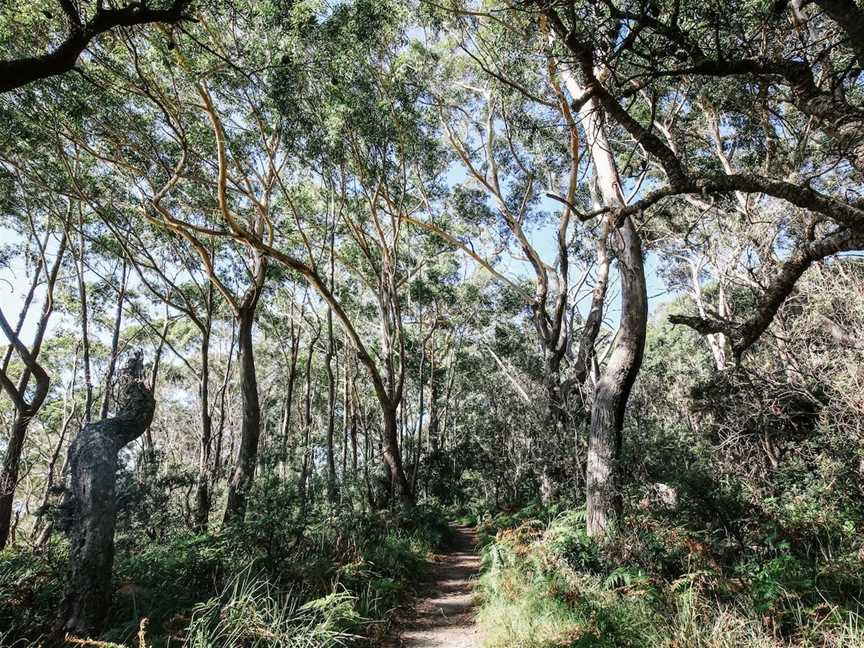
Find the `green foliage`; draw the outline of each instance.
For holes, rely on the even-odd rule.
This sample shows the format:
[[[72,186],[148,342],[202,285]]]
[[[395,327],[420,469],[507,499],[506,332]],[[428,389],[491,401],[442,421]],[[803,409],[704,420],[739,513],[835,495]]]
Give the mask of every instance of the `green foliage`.
[[[106,638],[127,643],[145,615],[158,642],[185,640],[188,645],[331,645],[372,638],[408,598],[429,552],[447,536],[442,512],[433,506],[373,513],[390,481],[379,469],[381,401],[399,402],[401,456],[419,497],[449,506],[478,527],[484,542],[483,618],[494,646],[744,646],[862,644],[857,616],[864,596],[862,527],[864,264],[850,255],[812,263],[761,340],[735,361],[692,330],[666,322],[668,313],[716,314],[738,332],[797,243],[809,244],[832,230],[830,210],[811,212],[779,198],[805,187],[795,204],[838,203],[849,228],[861,184],[860,57],[826,2],[792,3],[623,2],[539,3],[535,8],[389,0],[192,2],[195,19],[173,27],[126,27],[92,40],[77,70],[0,96],[0,204],[7,221],[0,268],[12,285],[56,251],[61,232],[71,235],[40,360],[51,375],[50,394],[28,432],[17,482],[28,512],[50,479],[59,484],[71,431],[83,425],[81,311],[89,312],[89,380],[101,401],[121,265],[131,271],[118,345],[160,353],[159,412],[151,428],[157,447],[145,461],[134,448],[123,452],[117,476],[116,594]],[[613,214],[575,215],[555,233],[561,195],[585,214],[603,195],[583,115],[570,122],[566,105],[581,103],[562,75],[567,66],[578,77],[592,69],[613,100],[602,123],[631,205],[674,177],[655,155],[666,144],[687,174],[766,178],[777,196],[711,190],[632,211],[649,277],[681,296],[652,313],[641,370],[627,407],[618,466],[625,513],[607,542],[594,541],[585,531],[585,455],[593,389],[614,345],[621,266],[614,262],[589,379],[584,386],[569,384],[585,303],[599,270],[597,244]],[[238,382],[234,317],[258,258],[230,215],[247,231],[315,268],[318,294],[292,263],[270,265],[254,331],[262,420],[255,478],[243,523],[218,529],[217,518],[237,446]],[[28,642],[49,627],[63,584],[64,543],[30,551],[34,516],[23,515],[15,551],[0,552],[0,621]],[[103,2],[0,3],[0,40],[3,60],[51,50],[71,28],[60,5],[92,15]],[[344,455],[338,494],[324,500],[326,433]],[[191,533],[196,486],[211,485],[210,533]],[[566,414],[551,430],[543,413],[557,381]],[[570,43],[591,43],[581,58],[549,29],[548,12],[558,12]],[[50,501],[38,519],[67,531],[61,508]],[[21,314],[26,341],[44,289],[40,271],[31,312]],[[545,506],[534,499],[550,475],[559,493]],[[4,371],[14,383],[24,368],[14,352]],[[321,386],[334,380],[346,390],[329,403]],[[221,205],[217,171],[226,171],[227,205]],[[566,316],[556,324],[548,310],[557,299]],[[553,347],[563,352],[560,370],[547,364]],[[349,470],[349,433],[361,439]],[[326,284],[342,309],[320,299]],[[452,237],[477,257],[454,254]],[[228,168],[215,154],[224,136]],[[377,395],[367,372],[377,364]],[[90,295],[82,305],[76,275]],[[14,417],[8,397],[1,418]]]
[[[159,629],[160,625],[200,601],[203,594],[209,593],[223,578],[230,561],[231,543],[217,536],[185,533],[169,536],[159,543],[151,543],[120,554],[115,562],[115,574],[120,595],[115,597],[114,619],[117,626],[131,633],[137,626],[137,619],[141,616],[147,616],[151,621],[151,628]],[[122,593],[125,589],[130,590],[128,595]]]
[[[495,518],[499,530],[483,549],[482,605],[479,618],[489,645],[507,647],[637,646],[649,648],[731,648],[745,645],[766,648],[859,645],[863,638],[857,604],[845,607],[825,602],[825,571],[790,554],[791,546],[774,536],[764,539],[764,552],[738,554],[738,560],[725,569],[713,559],[700,558],[698,554],[711,551],[707,544],[688,537],[685,528],[669,528],[648,532],[644,515],[629,521],[630,530],[600,545],[584,534],[584,512],[575,510],[528,520],[517,512],[487,518],[486,527]],[[678,562],[678,576],[668,577],[669,566]]]
[[[40,551],[32,551],[8,548],[0,553],[0,645],[5,646],[3,633],[9,628],[8,639],[20,640],[20,645],[24,645],[26,638],[34,639],[48,632],[55,611],[62,595],[62,585],[66,570],[66,544],[53,541]]]
[[[341,646],[385,631],[394,611],[406,601],[424,570],[427,556],[445,541],[450,530],[440,509],[423,505],[404,513],[363,513],[347,508],[314,508],[302,520],[295,490],[276,478],[262,478],[250,495],[248,521],[209,535],[172,530],[151,539],[126,536],[115,559],[115,596],[108,627],[101,638],[116,643],[134,643],[141,618],[147,618],[153,646],[181,640],[190,648],[248,646]],[[0,624],[15,631],[11,636],[33,640],[50,630],[62,590],[67,558],[64,544],[54,543],[39,552],[7,551],[0,553]]]
[[[652,611],[646,604],[647,581],[635,573],[619,567],[603,576],[600,548],[584,534],[584,513],[575,510],[556,517],[551,523],[545,524],[539,520],[528,520],[513,528],[499,531],[494,541],[485,549],[487,570],[481,582],[483,601],[480,618],[490,646],[641,646],[646,638],[645,632],[652,632]]]
[[[198,605],[193,609],[184,646],[191,648],[209,648],[215,646],[247,646],[251,648],[275,647],[280,648],[320,647],[325,648],[347,645],[358,637],[350,631],[361,626],[363,620],[355,610],[356,599],[346,592],[335,592],[301,605],[288,594],[276,592],[268,581],[251,579],[248,575],[240,574],[228,584],[220,595]]]

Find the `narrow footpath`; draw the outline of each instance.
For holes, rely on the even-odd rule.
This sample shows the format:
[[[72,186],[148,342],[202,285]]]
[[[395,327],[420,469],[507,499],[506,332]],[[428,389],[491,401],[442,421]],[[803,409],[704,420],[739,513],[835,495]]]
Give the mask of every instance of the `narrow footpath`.
[[[408,648],[480,648],[481,641],[475,619],[474,587],[480,564],[477,548],[478,541],[475,532],[469,527],[452,525],[453,535],[445,550],[430,567],[430,572],[417,599],[413,615],[407,616],[399,627],[399,637],[390,645]]]

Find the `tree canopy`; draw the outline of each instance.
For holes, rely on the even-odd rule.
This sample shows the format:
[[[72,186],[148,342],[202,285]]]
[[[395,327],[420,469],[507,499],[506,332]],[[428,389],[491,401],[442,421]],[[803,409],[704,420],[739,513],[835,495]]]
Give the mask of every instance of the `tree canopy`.
[[[0,6],[0,278],[4,287],[0,325],[7,346],[0,365],[0,645],[71,645],[91,639],[128,645],[375,645],[394,608],[409,604],[424,555],[446,540],[448,518],[469,521],[480,531],[485,554],[480,623],[489,646],[851,646],[860,641],[864,444],[861,434],[864,303],[864,9],[853,0],[692,0],[261,0],[44,0]]]

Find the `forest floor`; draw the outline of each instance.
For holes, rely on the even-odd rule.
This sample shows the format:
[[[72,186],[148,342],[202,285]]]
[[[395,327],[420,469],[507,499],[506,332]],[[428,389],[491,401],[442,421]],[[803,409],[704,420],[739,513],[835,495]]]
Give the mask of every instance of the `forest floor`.
[[[405,616],[397,626],[397,637],[388,645],[392,648],[480,648],[481,642],[478,627],[475,621],[475,599],[474,588],[481,563],[477,551],[478,540],[475,531],[469,527],[453,524],[453,535],[441,554],[436,555],[416,601],[413,612]]]

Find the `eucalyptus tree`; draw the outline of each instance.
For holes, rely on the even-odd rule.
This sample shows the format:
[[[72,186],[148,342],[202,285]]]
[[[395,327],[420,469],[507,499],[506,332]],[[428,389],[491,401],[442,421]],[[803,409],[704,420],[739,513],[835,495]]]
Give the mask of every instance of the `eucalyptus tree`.
[[[591,219],[611,204],[623,206],[627,200],[602,116],[591,101],[578,101],[585,93],[567,65],[550,45],[551,32],[543,21],[515,9],[503,20],[500,7],[452,5],[451,14],[468,17],[456,23],[463,32],[461,48],[472,62],[480,81],[461,82],[471,92],[477,92],[488,107],[483,122],[476,118],[477,109],[466,111],[464,121],[474,122],[474,145],[468,146],[448,128],[448,135],[471,178],[487,191],[534,270],[537,294],[529,301],[539,336],[546,351],[547,435],[554,432],[568,392],[582,388],[590,373],[603,316],[609,277],[609,245],[617,260],[622,294],[620,326],[610,356],[594,388],[586,481],[589,501],[589,533],[605,534],[609,512],[619,508],[614,492],[615,472],[625,402],[638,368],[647,320],[647,302],[640,238],[627,218],[617,228],[611,218]],[[572,325],[566,322],[576,300],[568,292],[568,272],[575,241],[586,235],[596,243],[582,246],[584,254],[596,268],[591,304],[577,346]],[[524,232],[527,212],[542,195],[562,206],[557,229],[555,267],[544,263]],[[558,296],[551,309],[545,305],[550,293],[547,267],[555,270]],[[574,375],[563,382],[560,376],[561,361],[570,350]],[[588,276],[587,270],[576,286],[582,288]],[[542,28],[532,33],[527,27],[532,22]],[[478,161],[472,161],[470,151],[479,150]],[[456,101],[454,112],[459,115],[462,102]],[[592,182],[581,180],[590,169]],[[506,156],[506,164],[495,159]],[[505,142],[496,146],[497,136]]]
[[[676,318],[706,333],[725,333],[737,359],[761,336],[803,272],[819,258],[861,247],[862,213],[857,198],[838,189],[860,181],[860,91],[851,67],[857,60],[858,39],[850,21],[816,3],[803,10],[783,3],[772,7],[754,2],[734,10],[681,12],[677,2],[634,8],[609,2],[600,7],[574,5],[561,9],[538,2],[534,7],[548,19],[555,34],[585,80],[591,96],[634,141],[657,173],[653,186],[640,200],[616,212],[618,218],[638,214],[661,201],[685,195],[723,196],[739,192],[793,213],[803,221],[803,232],[766,284],[751,315],[733,323],[716,317]],[[760,133],[765,142],[743,168],[694,164],[703,149],[667,132],[682,104],[687,108],[706,96],[744,125],[749,133]],[[625,28],[628,34],[619,44],[604,49],[596,47],[595,34],[621,34]],[[790,22],[784,12],[798,12]],[[633,97],[628,109],[620,101]]]
[[[265,305],[259,322],[268,336],[276,340],[283,367],[287,366],[288,373],[280,383],[280,389],[283,390],[281,420],[278,443],[278,459],[282,477],[287,478],[287,470],[290,465],[289,458],[294,456],[294,445],[290,444],[295,416],[295,390],[299,374],[298,367],[301,343],[306,325],[304,317],[307,295],[298,298],[296,288],[293,282],[285,282],[274,291],[274,298]]]
[[[633,223],[658,203],[681,197],[759,194],[775,204],[791,203],[795,212],[812,223],[764,283],[754,309],[743,321],[677,316],[672,321],[690,324],[705,333],[726,335],[736,361],[760,337],[802,273],[817,259],[861,246],[861,214],[856,202],[835,192],[837,159],[848,161],[851,178],[857,177],[856,85],[846,70],[854,52],[843,47],[856,41],[845,25],[835,26],[817,10],[801,39],[788,38],[794,28],[764,5],[737,7],[735,11],[681,12],[678,3],[535,3],[522,8],[500,7],[515,17],[531,16],[545,42],[537,44],[557,59],[573,110],[579,112],[603,200],[598,209],[581,216],[586,220],[603,216],[610,224],[622,281],[621,325],[612,353],[595,390],[591,429],[596,448],[588,467],[589,531],[603,535],[621,512],[618,488],[621,435],[627,400],[641,362],[647,312],[640,235]],[[767,137],[767,151],[787,149],[787,157],[768,154],[748,161],[747,170],[735,170],[723,163],[702,166],[703,149],[685,137],[686,128],[676,137],[676,114],[688,111],[703,96],[738,106]],[[631,173],[637,193],[627,202],[622,191],[623,172]],[[797,135],[793,123],[807,119],[819,135]],[[790,177],[803,178],[803,168],[816,163],[807,183],[790,182]],[[612,134],[631,150],[616,149]],[[847,92],[832,95],[827,89],[830,84]],[[771,121],[772,105],[774,110],[784,121]],[[497,16],[495,9],[484,8],[481,14]],[[827,72],[816,82],[816,68]]]
[[[535,3],[450,4],[448,12],[458,17],[462,48],[488,80],[462,84],[494,106],[487,88],[492,83],[533,103],[535,111],[560,104],[561,119],[579,139],[591,168],[590,199],[563,191],[549,191],[550,197],[566,205],[583,224],[599,220],[617,264],[621,290],[620,327],[594,388],[587,474],[589,533],[604,536],[620,514],[620,453],[626,404],[641,364],[647,321],[647,300],[643,249],[646,238],[692,264],[690,284],[703,313],[698,317],[676,315],[672,319],[708,334],[717,367],[724,367],[727,344],[736,363],[767,327],[803,272],[821,258],[861,247],[861,213],[857,200],[837,192],[844,176],[857,182],[860,130],[855,77],[856,35],[835,5],[811,7],[750,5],[725,12],[681,10],[678,3]],[[687,232],[708,212],[722,216],[731,212],[743,220],[772,219],[766,244],[749,246],[759,263],[761,278],[752,284],[756,306],[736,320],[721,299],[717,316],[710,313],[701,294],[699,247]],[[510,138],[505,110],[488,113],[484,125],[473,108],[462,118],[480,133],[469,146],[457,141],[456,149],[471,176],[497,200],[501,213],[515,212],[517,225],[528,202],[508,198],[498,187],[494,131],[499,128]],[[682,235],[669,246],[646,227],[652,206],[660,203],[683,216],[671,230]],[[548,70],[553,93],[543,92],[525,69]],[[511,137],[500,150],[519,159]],[[784,202],[791,205],[792,220],[779,218]],[[748,235],[764,238],[766,233],[751,227]],[[788,10],[795,16],[791,24],[780,14]],[[724,253],[728,260],[736,255],[734,247]],[[694,128],[708,137],[693,137]],[[759,145],[759,132],[768,144]]]
[[[303,10],[282,17],[286,35],[282,63],[273,79],[273,95],[283,115],[286,143],[296,147],[304,160],[318,170],[318,184],[331,199],[346,248],[334,257],[341,267],[368,289],[378,317],[376,361],[356,324],[325,282],[326,273],[317,269],[309,243],[304,260],[270,249],[274,258],[304,275],[321,294],[346,331],[359,361],[369,372],[382,414],[384,443],[383,456],[399,498],[407,504],[414,499],[405,473],[398,441],[398,415],[405,383],[405,336],[402,310],[408,280],[425,262],[408,252],[404,219],[423,207],[422,184],[436,181],[441,172],[434,131],[423,108],[424,82],[420,59],[411,51],[405,11],[394,3],[357,2],[328,8],[323,17]]]
[[[452,30],[461,33],[457,53],[461,53],[440,88],[447,139],[464,168],[469,186],[455,190],[452,202],[457,215],[488,226],[498,224],[503,236],[485,259],[478,254],[474,243],[450,239],[501,280],[508,281],[501,272],[492,268],[489,260],[515,246],[517,261],[525,262],[532,274],[533,291],[523,294],[545,359],[542,372],[544,421],[538,440],[541,486],[547,500],[555,488],[552,473],[561,471],[562,458],[556,448],[572,436],[564,433],[579,421],[577,402],[588,379],[603,318],[609,272],[607,245],[608,226],[582,226],[578,217],[591,206],[593,184],[584,181],[587,165],[583,150],[586,140],[564,93],[556,60],[545,51],[526,51],[521,23],[501,21],[486,13],[487,20],[476,22],[476,14],[469,20],[456,20]],[[590,294],[584,323],[576,305]],[[583,264],[581,276],[572,282],[572,261]],[[443,229],[433,223],[417,223],[427,228]],[[562,375],[562,362],[569,366],[569,375]],[[542,257],[552,249],[554,261]],[[556,221],[549,212],[559,211]],[[484,205],[484,194],[492,205]]]
[[[0,326],[8,343],[0,365],[0,384],[14,407],[14,415],[0,473],[0,547],[5,546],[10,534],[15,496],[28,428],[41,409],[49,392],[51,380],[39,358],[55,308],[55,292],[64,264],[69,242],[69,228],[77,203],[64,197],[61,192],[65,186],[63,170],[52,154],[39,146],[39,141],[56,142],[40,116],[17,114],[15,102],[2,106],[5,125],[0,152],[0,171],[3,179],[2,208],[8,218],[6,222],[7,235],[21,240],[21,254],[10,252],[5,262],[22,261],[31,275],[17,318],[10,321],[6,313],[0,312]],[[25,342],[25,322],[30,318],[32,305],[41,297],[42,304],[32,331],[32,343]]]
[[[151,390],[144,380],[142,354],[136,351],[118,373],[119,393],[115,415],[85,425],[70,447],[70,481],[69,506],[73,523],[69,561],[69,575],[57,622],[63,632],[87,636],[99,632],[110,610],[112,597],[112,573],[116,516],[115,486],[119,452],[128,444],[142,435],[152,419],[155,403]]]
[[[100,138],[83,136],[88,127],[99,133],[112,133],[106,126],[111,118],[82,105],[82,94],[71,93],[69,102],[76,107],[68,114],[51,113],[53,103],[47,102],[29,114],[32,121],[43,120],[43,133],[49,133],[29,155],[10,158],[10,166],[25,174],[30,191],[45,191],[65,207],[66,216],[63,220],[63,235],[75,252],[75,280],[70,284],[79,287],[73,297],[69,291],[69,282],[60,282],[62,289],[50,303],[62,302],[67,295],[79,313],[72,318],[80,323],[81,370],[76,353],[74,375],[85,377],[85,398],[81,410],[86,424],[97,396],[91,375],[105,367],[104,387],[101,391],[101,418],[105,419],[112,404],[114,368],[122,347],[131,342],[141,344],[148,338],[159,339],[152,375],[154,384],[170,321],[166,315],[161,335],[150,306],[139,301],[136,288],[148,290],[170,301],[171,291],[179,299],[177,275],[189,271],[188,250],[178,251],[169,238],[156,245],[141,226],[139,213],[123,199],[128,195],[125,180],[112,173],[112,167],[97,154]],[[128,321],[135,321],[140,328],[133,327],[129,336],[123,335],[124,310]],[[147,457],[152,458],[153,445],[148,425],[145,429]],[[102,109],[117,108],[111,94],[105,94]],[[36,165],[41,156],[50,158],[52,166],[40,169]],[[110,338],[110,349],[102,344],[106,330]],[[141,265],[153,272],[149,278],[142,274]],[[48,482],[54,480],[53,470],[49,469]],[[185,363],[193,375],[199,373]],[[167,285],[165,295],[158,291]],[[169,341],[167,346],[177,353]]]
[[[194,222],[201,212],[178,201],[169,193],[185,174],[185,149],[169,181],[159,189],[151,183],[149,188],[150,204],[155,213],[150,219],[153,224],[165,228],[186,241],[196,252],[210,279],[238,321],[237,342],[239,356],[240,392],[243,400],[241,435],[233,474],[229,483],[225,514],[225,522],[241,520],[245,514],[246,494],[254,475],[261,430],[261,415],[254,355],[253,329],[258,305],[267,275],[268,260],[260,251],[250,246],[235,247],[223,240],[218,248],[207,245],[208,226]],[[241,203],[238,211],[251,230],[261,234],[268,228],[272,195],[284,158],[279,163],[275,159],[272,147],[274,142],[270,133],[262,132],[262,146],[269,157],[262,160],[251,158],[235,161],[240,185],[237,189]],[[228,172],[224,144],[224,131],[209,88],[199,81],[195,89],[213,129],[213,135],[217,141],[217,163],[216,178],[208,178],[202,190],[215,193],[219,216],[229,223],[236,217],[227,195]],[[207,470],[209,447],[202,448],[202,472]],[[207,503],[201,499],[201,521]],[[200,150],[195,153],[206,157],[208,152]],[[167,192],[166,205],[161,201]],[[218,251],[224,255],[221,260],[217,256]],[[179,135],[183,126],[174,131]]]
[[[115,219],[105,219],[120,246],[124,264],[128,262],[142,288],[166,308],[181,314],[194,326],[199,336],[197,367],[193,367],[183,358],[183,362],[193,375],[197,375],[200,435],[198,473],[195,498],[195,527],[202,531],[207,529],[212,500],[212,483],[214,479],[213,417],[216,404],[211,401],[211,343],[213,335],[214,321],[218,316],[220,303],[214,284],[205,270],[193,262],[195,253],[194,248],[181,239],[152,236],[147,227],[137,226],[131,218],[120,222]]]
[[[433,162],[428,139],[407,140],[417,114],[392,111],[357,128],[346,119],[327,136],[345,136],[340,159],[329,153],[321,174],[320,205],[325,205],[324,236],[311,215],[298,213],[288,166],[298,131],[285,114],[278,114],[262,91],[267,87],[255,69],[272,67],[273,50],[245,45],[244,34],[270,16],[266,7],[236,16],[231,30],[215,32],[206,18],[190,40],[178,39],[174,51],[157,35],[140,42],[127,40],[113,50],[100,73],[118,89],[110,109],[97,118],[105,127],[77,134],[87,152],[134,188],[124,198],[126,206],[137,207],[150,224],[183,240],[195,253],[213,285],[238,318],[241,384],[245,402],[242,441],[229,492],[226,521],[243,511],[241,491],[248,485],[255,463],[261,419],[252,356],[251,326],[270,256],[307,279],[346,330],[360,362],[369,370],[384,417],[384,458],[402,501],[412,501],[398,446],[397,414],[404,383],[404,351],[400,293],[412,268],[403,265],[401,216],[408,210],[415,168]],[[321,260],[327,258],[327,231],[332,249],[337,220],[359,252],[362,266],[357,276],[368,283],[378,311],[380,350],[370,350],[333,291],[334,252],[329,253],[330,272]],[[399,67],[399,51],[387,51],[387,39],[379,37],[377,46],[394,61],[383,74],[367,57],[361,66],[369,92],[350,99],[365,101],[350,108],[368,117],[382,100],[416,101],[411,66]],[[338,7],[316,38],[336,34],[343,41],[370,38],[369,32],[357,33],[352,11],[366,12],[370,7]],[[367,18],[389,25],[391,36],[404,27],[391,22],[398,12],[387,14],[378,7]],[[106,121],[109,117],[129,130],[121,133]],[[274,239],[284,232],[286,246],[274,247]],[[241,290],[241,276],[248,275],[247,289]],[[167,58],[175,60],[177,68],[167,69]],[[397,138],[388,133],[398,123]],[[311,147],[329,144],[319,138]],[[359,42],[357,52],[370,43]]]
[[[117,182],[122,181],[130,188],[112,200],[129,212],[138,212],[161,237],[167,234],[182,244],[179,275],[172,278],[144,243],[134,251],[134,239],[123,242],[123,222],[108,223],[120,239],[126,255],[138,270],[143,262],[149,268],[151,279],[138,272],[138,277],[150,291],[192,315],[202,337],[200,385],[202,425],[198,496],[198,526],[204,526],[209,505],[207,486],[210,459],[211,425],[207,399],[207,349],[215,292],[238,321],[237,342],[243,404],[241,439],[228,494],[226,521],[243,516],[246,492],[254,474],[261,423],[252,334],[257,306],[264,288],[268,261],[259,251],[224,237],[220,227],[212,227],[213,217],[234,219],[228,196],[228,170],[223,148],[215,163],[213,140],[224,138],[214,102],[235,103],[239,112],[252,118],[252,112],[242,112],[250,97],[227,91],[230,75],[201,80],[197,67],[209,65],[207,58],[177,51],[174,60],[178,67],[170,77],[170,44],[154,34],[140,42],[129,40],[117,44],[98,71],[101,80],[111,85],[104,104],[92,110],[85,129],[69,127],[68,137]],[[248,159],[247,166],[237,163],[237,177],[231,177],[232,190],[238,190],[240,217],[259,233],[266,230],[272,192],[279,169],[265,159]],[[202,308],[193,304],[183,290],[170,291],[186,281],[197,282]],[[265,135],[263,154],[272,151],[274,141]],[[197,261],[183,260],[182,255],[191,253]]]
[[[66,248],[66,236],[62,233],[54,257],[49,264],[45,245],[39,250],[42,260],[36,267],[34,283],[40,282],[40,277],[44,272],[45,292],[41,313],[37,322],[33,341],[29,348],[21,339],[21,326],[27,314],[27,308],[23,309],[15,326],[11,325],[5,315],[0,311],[0,326],[9,344],[0,372],[0,383],[15,408],[15,414],[9,438],[5,448],[2,470],[0,474],[0,547],[4,547],[9,538],[15,494],[18,483],[20,462],[28,427],[41,408],[49,392],[50,377],[39,361],[39,356],[53,308],[54,291]],[[10,375],[11,350],[17,355],[22,365],[16,381]],[[31,378],[36,386],[30,391]]]
[[[410,344],[417,374],[418,404],[414,460],[414,483],[421,461],[424,447],[422,427],[426,426],[425,452],[428,457],[439,453],[442,446],[442,414],[445,376],[454,345],[459,314],[457,286],[459,281],[459,264],[452,254],[444,253],[450,247],[444,240],[426,237],[419,252],[419,256],[431,259],[412,281],[409,288],[413,315],[416,325],[413,329]],[[428,384],[428,412],[425,392]]]

